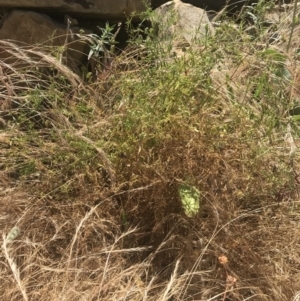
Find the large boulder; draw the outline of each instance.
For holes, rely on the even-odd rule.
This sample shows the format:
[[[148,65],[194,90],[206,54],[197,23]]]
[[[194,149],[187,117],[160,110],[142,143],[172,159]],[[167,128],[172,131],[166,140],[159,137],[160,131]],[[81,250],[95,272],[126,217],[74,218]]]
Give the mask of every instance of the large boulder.
[[[58,14],[69,14],[76,17],[115,19],[123,19],[130,15],[133,11],[140,12],[145,10],[145,6],[144,1],[138,0],[0,0],[0,8],[28,9],[37,11],[38,10],[49,13]]]
[[[218,11],[225,7],[227,5],[229,11],[238,9],[242,7],[243,5],[258,2],[258,0],[184,0],[183,2],[189,3],[195,6],[200,7],[205,9]]]
[[[169,48],[169,43],[172,43],[174,53],[181,54],[182,49],[190,47],[197,43],[200,39],[205,39],[207,35],[214,35],[214,29],[209,19],[209,17],[206,11],[202,9],[180,1],[178,0],[174,0],[166,3],[156,9],[152,21],[153,26],[158,28],[159,39]]]
[[[259,2],[257,1],[259,0],[182,0],[182,2],[191,4],[191,5],[202,8],[202,9],[219,11],[225,7],[227,4],[228,8],[228,11],[236,11],[240,9],[243,5],[248,4],[248,5]],[[170,0],[152,0],[152,6],[157,7],[169,1]]]
[[[84,60],[89,49],[87,49],[88,45],[75,36],[74,33],[79,32],[79,27],[73,27],[71,28],[73,35],[67,34],[68,32],[67,25],[61,24],[54,21],[49,17],[45,15],[30,11],[12,10],[2,21],[2,25],[0,29],[0,40],[8,40],[12,41],[21,47],[25,47],[35,45],[40,45],[49,46],[49,51],[53,51],[56,49],[52,46],[66,46],[65,55],[67,58],[66,64],[73,69]],[[14,59],[10,55],[9,51],[3,49],[0,53],[0,59],[9,62]]]

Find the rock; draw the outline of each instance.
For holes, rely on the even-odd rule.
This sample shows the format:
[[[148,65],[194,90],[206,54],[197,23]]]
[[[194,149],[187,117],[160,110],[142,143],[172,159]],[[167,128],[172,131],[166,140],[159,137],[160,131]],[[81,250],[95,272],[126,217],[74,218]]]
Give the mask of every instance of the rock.
[[[229,13],[230,12],[234,12],[239,11],[246,3],[246,5],[250,5],[254,3],[258,3],[258,0],[182,0],[182,2],[191,4],[192,5],[203,9],[210,10],[219,11],[223,9],[227,4],[228,8]],[[152,0],[152,4],[155,8],[167,2],[169,0]],[[292,1],[290,0],[284,2],[287,2],[285,3]]]
[[[0,40],[11,40],[24,47],[31,45],[43,45],[50,46],[50,52],[51,50],[51,46],[62,46],[66,44],[67,49],[66,53],[67,61],[67,65],[73,69],[86,59],[89,48],[85,42],[81,41],[74,35],[69,34],[66,41],[67,25],[61,24],[54,21],[49,17],[45,15],[30,11],[13,10],[12,12],[8,14],[2,22],[2,26],[0,30]],[[9,53],[1,51],[0,55],[0,59],[4,60],[9,58]],[[79,32],[79,27],[72,27],[71,30],[73,34]]]
[[[167,43],[172,41],[175,52],[184,48],[190,47],[196,41],[204,38],[208,34],[214,34],[214,29],[205,10],[193,6],[182,2],[178,0],[168,2],[156,9],[152,23],[153,25],[158,27],[158,34],[161,40]],[[174,39],[174,42],[171,40]]]
[[[64,17],[64,24],[71,26],[78,26],[79,24],[77,20],[78,19],[73,18],[70,16],[66,14]]]
[[[249,5],[252,3],[256,3],[259,1],[257,0],[184,0],[183,2],[192,4],[193,5],[204,9],[211,10],[219,11],[223,9],[227,4],[228,8],[228,11],[235,11],[240,10],[242,6],[246,4]]]
[[[144,2],[140,0],[107,0],[0,0],[0,7],[3,8],[26,9],[50,13],[63,15],[68,14],[73,17],[88,18],[99,18],[124,20],[128,16],[134,11],[139,12],[145,10]]]

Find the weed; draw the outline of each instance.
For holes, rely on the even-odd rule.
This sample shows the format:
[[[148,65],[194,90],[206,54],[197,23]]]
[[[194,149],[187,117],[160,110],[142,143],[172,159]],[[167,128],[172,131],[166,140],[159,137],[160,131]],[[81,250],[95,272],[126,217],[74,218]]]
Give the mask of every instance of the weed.
[[[299,128],[296,109],[299,96],[297,58],[299,24],[293,23],[292,12],[284,12],[276,30],[282,36],[290,37],[289,47],[286,38],[274,44],[269,41],[269,30],[264,22],[272,8],[272,3],[259,2],[255,7],[248,8],[236,23],[224,16],[214,34],[206,33],[183,45],[178,42],[178,34],[168,30],[179,18],[174,11],[164,21],[164,25],[149,27],[146,22],[158,17],[149,10],[140,16],[141,24],[137,28],[127,23],[130,39],[128,47],[117,58],[113,52],[115,34],[108,24],[102,31],[102,36],[86,36],[91,43],[90,58],[110,60],[109,68],[96,70],[94,82],[88,84],[59,62],[61,49],[50,49],[20,47],[6,41],[0,43],[11,55],[8,61],[0,61],[4,73],[0,107],[0,169],[1,179],[0,226],[3,232],[0,262],[1,295],[3,300],[215,300],[291,300],[299,290],[298,243],[299,229]],[[251,16],[253,31],[246,31]],[[295,32],[289,32],[292,23]]]

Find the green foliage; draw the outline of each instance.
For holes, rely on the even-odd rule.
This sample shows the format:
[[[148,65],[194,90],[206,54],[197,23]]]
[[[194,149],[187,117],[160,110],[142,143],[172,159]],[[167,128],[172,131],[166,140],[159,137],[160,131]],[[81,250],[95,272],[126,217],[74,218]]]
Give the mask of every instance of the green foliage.
[[[194,216],[199,212],[200,208],[201,201],[200,196],[201,196],[199,190],[194,187],[188,185],[182,184],[179,187],[179,192],[182,204],[184,210],[186,215],[189,217],[193,217]]]
[[[92,57],[99,58],[104,55],[105,55],[108,50],[106,49],[110,46],[115,44],[114,36],[113,32],[115,25],[110,26],[107,22],[105,28],[98,28],[102,31],[102,35],[99,37],[98,35],[94,34],[88,34],[87,37],[91,43],[90,48],[91,48],[88,57],[88,61]]]
[[[58,301],[63,296],[73,301],[85,291],[95,292],[95,296],[86,295],[90,299],[117,300],[126,296],[134,300],[160,298],[182,300],[189,298],[199,299],[234,298],[241,300],[262,296],[263,300],[289,300],[278,293],[277,284],[291,294],[291,281],[282,282],[284,270],[289,277],[298,277],[290,262],[291,248],[298,249],[295,242],[298,213],[298,159],[294,138],[300,135],[298,121],[300,116],[297,89],[291,90],[296,77],[291,67],[290,56],[282,47],[270,45],[266,38],[268,31],[263,21],[268,8],[262,0],[242,17],[238,25],[228,18],[218,28],[213,36],[205,35],[191,45],[178,43],[176,33],[168,34],[168,25],[176,22],[177,14],[171,14],[165,25],[146,26],[148,20],[153,20],[154,14],[147,9],[139,26],[127,23],[130,38],[128,47],[114,60],[104,78],[100,77],[92,84],[86,85],[77,76],[50,60],[53,65],[42,68],[33,68],[9,76],[22,91],[6,86],[8,93],[1,107],[0,124],[2,131],[0,138],[2,159],[0,170],[3,181],[15,189],[21,187],[31,197],[27,200],[17,195],[14,214],[19,225],[28,231],[28,238],[19,258],[20,262],[25,258],[27,266],[34,266],[34,275],[41,275],[43,279],[58,279],[59,287],[50,283],[48,289]],[[101,31],[101,36],[91,35],[85,36],[91,47],[89,61],[111,59],[116,29],[107,24]],[[21,276],[30,275],[27,282],[38,291],[28,290],[29,297],[46,294],[28,268]],[[229,280],[224,294],[224,274],[228,279],[233,270],[244,284],[231,290]],[[190,293],[194,288],[194,278],[203,294],[194,298]],[[132,286],[139,295],[124,295],[124,287]],[[18,227],[15,233],[8,233],[7,242],[13,241],[21,232]],[[244,31],[250,15],[254,28],[254,32]],[[67,287],[75,272],[80,281]],[[180,269],[171,274],[168,270],[175,262]],[[39,256],[43,265],[40,271],[33,254]],[[87,70],[82,70],[85,79],[91,79],[92,75]],[[99,287],[100,282],[104,290],[86,290],[86,287]],[[166,289],[165,279],[175,280]],[[132,234],[131,227],[139,227],[140,232]],[[225,252],[218,264],[216,256]],[[38,247],[29,241],[41,241]],[[9,283],[9,291],[18,296]],[[131,256],[137,246],[138,256]],[[20,208],[25,208],[24,213],[20,219]],[[146,266],[135,265],[138,259]],[[116,269],[116,258],[122,263]],[[185,273],[187,267],[192,267],[191,273]],[[127,238],[120,231],[129,231]],[[30,223],[42,223],[32,228]],[[5,270],[3,279],[10,274]],[[88,274],[79,272],[88,269]],[[45,265],[51,262],[51,269]],[[117,290],[120,281],[122,289]],[[199,281],[199,271],[203,280]]]
[[[13,241],[20,235],[21,231],[19,227],[17,226],[16,226],[12,228],[9,232],[6,237],[6,242],[8,242],[8,243]]]
[[[244,32],[242,26],[221,26],[214,36],[207,36],[195,42],[194,47],[174,48],[175,35],[163,40],[155,28],[146,28],[144,19],[138,27],[128,27],[131,36],[129,49],[137,49],[138,56],[131,58],[131,69],[126,72],[117,73],[111,87],[110,101],[113,105],[108,112],[111,125],[103,131],[103,144],[115,166],[118,181],[132,187],[147,185],[157,182],[177,183],[181,206],[187,217],[196,217],[202,214],[202,204],[207,198],[210,202],[215,196],[222,205],[230,207],[233,203],[245,208],[257,208],[264,205],[279,191],[288,185],[291,194],[296,186],[287,184],[293,181],[294,174],[283,147],[286,129],[290,121],[288,111],[292,106],[286,89],[291,83],[291,73],[287,67],[288,56],[283,52],[266,44],[263,48],[261,42],[266,31],[259,28],[259,39],[252,40]],[[154,208],[163,215],[171,214],[176,207],[175,196],[164,198],[159,193],[154,192],[145,199],[133,201],[133,207],[140,202],[146,202],[146,212],[138,206],[136,216],[143,216]],[[126,215],[120,215],[123,226],[131,220],[131,209],[125,208]],[[181,185],[187,178],[191,180],[192,185]],[[201,196],[199,191],[194,187],[201,187]],[[167,22],[176,20],[175,16]],[[161,207],[168,208],[166,213]],[[228,38],[233,40],[228,44]]]

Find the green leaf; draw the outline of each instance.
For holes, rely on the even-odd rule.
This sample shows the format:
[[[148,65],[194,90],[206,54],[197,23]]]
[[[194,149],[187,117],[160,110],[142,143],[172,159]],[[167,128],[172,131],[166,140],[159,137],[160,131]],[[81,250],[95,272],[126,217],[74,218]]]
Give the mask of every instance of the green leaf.
[[[270,59],[274,61],[282,63],[286,62],[287,58],[284,54],[274,49],[271,49],[269,48],[262,51],[263,56],[268,59]]]
[[[192,217],[196,215],[199,211],[200,207],[200,193],[198,189],[189,185],[181,184],[179,187],[179,192],[183,208],[185,212],[185,213],[188,217]]]
[[[294,120],[295,121],[300,121],[300,115],[293,115],[292,117]]]
[[[6,238],[7,242],[11,242],[17,238],[20,234],[21,231],[19,227],[17,226],[16,226],[12,228],[8,234]]]

